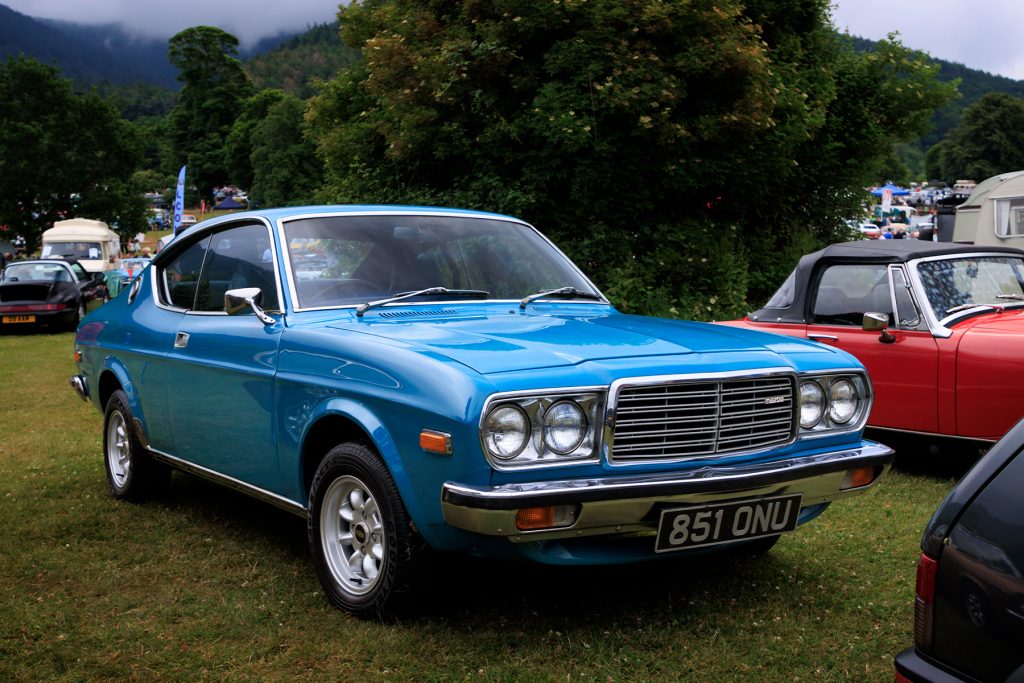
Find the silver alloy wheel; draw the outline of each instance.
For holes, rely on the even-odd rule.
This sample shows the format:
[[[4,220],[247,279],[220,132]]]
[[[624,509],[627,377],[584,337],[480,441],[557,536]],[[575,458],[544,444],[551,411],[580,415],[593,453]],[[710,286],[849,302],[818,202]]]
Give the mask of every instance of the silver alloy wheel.
[[[129,437],[125,420],[120,410],[114,410],[110,415],[107,427],[107,462],[114,485],[119,489],[123,489],[130,474],[131,468],[131,455]]]
[[[340,589],[354,595],[364,595],[374,588],[385,562],[386,536],[382,516],[375,499],[367,486],[357,478],[348,475],[339,477],[332,482],[325,493],[320,513],[320,540],[327,566]]]

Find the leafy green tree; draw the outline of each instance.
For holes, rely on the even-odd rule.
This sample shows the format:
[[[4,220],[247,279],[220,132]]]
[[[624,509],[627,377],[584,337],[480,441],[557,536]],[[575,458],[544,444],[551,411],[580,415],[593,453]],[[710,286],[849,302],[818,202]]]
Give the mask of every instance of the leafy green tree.
[[[684,4],[651,0],[459,0],[364,0],[340,8],[341,36],[348,46],[362,48],[364,59],[326,85],[307,112],[326,171],[325,199],[453,204],[517,214],[531,220],[560,243],[624,309],[703,318],[743,311],[747,294],[760,299],[777,286],[799,252],[840,235],[841,218],[852,215],[867,184],[897,140],[922,133],[934,108],[951,97],[954,87],[937,83],[924,58],[889,40],[875,53],[860,56],[835,36],[828,18],[828,0],[696,0]]]
[[[172,149],[177,161],[188,165],[190,181],[195,183],[203,197],[210,197],[213,187],[227,183],[228,171],[225,163],[224,142],[253,88],[238,58],[238,39],[217,27],[197,26],[185,30],[172,37],[169,44],[169,60],[179,71],[178,80],[183,84],[177,102],[168,117],[167,126]]]
[[[25,237],[30,252],[37,246],[42,231],[52,226],[54,221],[77,216],[103,220],[123,230],[134,229],[145,225],[145,204],[130,180],[141,155],[139,144],[130,125],[121,118],[114,107],[95,93],[74,94],[70,81],[62,79],[56,69],[24,57],[0,63],[0,223]]]
[[[997,174],[1024,169],[1024,99],[1003,93],[990,93],[983,96],[964,110],[959,124],[948,133],[945,139],[934,148],[934,153],[929,155],[935,164],[932,168],[944,180],[952,182],[959,178],[970,178],[979,181]]]
[[[253,184],[253,171],[251,157],[256,129],[266,117],[270,108],[284,98],[284,92],[275,88],[260,91],[245,101],[240,115],[236,118],[225,142],[225,159],[230,181],[241,188],[251,189]]]
[[[306,204],[312,202],[323,181],[323,167],[316,155],[316,147],[306,138],[306,125],[304,121],[304,102],[292,95],[286,95],[270,107],[265,118],[256,126],[251,154],[254,181],[251,188],[251,198],[264,204],[277,206]]]

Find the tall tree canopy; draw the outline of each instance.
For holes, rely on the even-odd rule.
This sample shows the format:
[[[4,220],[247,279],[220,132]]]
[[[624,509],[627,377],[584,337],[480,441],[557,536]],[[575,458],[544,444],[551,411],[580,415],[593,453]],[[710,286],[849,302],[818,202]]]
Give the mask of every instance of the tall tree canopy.
[[[298,205],[312,202],[323,178],[322,165],[316,155],[316,148],[307,138],[304,116],[305,103],[294,95],[285,94],[280,100],[270,106],[265,117],[255,127],[252,137],[252,146],[250,154],[253,176],[250,194],[252,198],[264,204],[274,206]]]
[[[202,197],[208,197],[215,186],[225,184],[228,179],[224,143],[246,100],[252,92],[252,86],[238,58],[238,39],[217,27],[200,26],[187,29],[171,37],[169,45],[169,60],[179,71],[178,79],[183,85],[176,104],[169,114],[167,127],[173,151],[180,163],[188,164],[190,181],[196,185]]]
[[[941,178],[951,183],[956,179],[969,178],[979,181],[997,174],[1024,169],[1024,99],[1003,93],[988,93],[965,109],[958,125],[949,131],[945,139],[928,151],[928,177]]]
[[[835,37],[828,18],[828,0],[698,0],[670,3],[657,0],[364,0],[339,9],[342,40],[363,52],[364,60],[326,85],[308,113],[327,172],[326,200],[453,204],[513,213],[533,221],[572,253],[624,309],[702,317],[741,309],[748,289],[757,297],[774,287],[796,253],[835,235],[842,216],[853,214],[862,187],[898,138],[922,131],[932,110],[950,97],[954,87],[938,83],[921,57],[890,41],[877,53],[859,56]]]
[[[145,225],[145,203],[131,181],[141,149],[132,129],[112,105],[94,93],[74,94],[70,81],[61,78],[55,68],[19,57],[0,64],[0,224],[25,237],[30,250],[34,249],[43,230],[52,226],[54,221],[77,216],[103,220],[127,231]]]

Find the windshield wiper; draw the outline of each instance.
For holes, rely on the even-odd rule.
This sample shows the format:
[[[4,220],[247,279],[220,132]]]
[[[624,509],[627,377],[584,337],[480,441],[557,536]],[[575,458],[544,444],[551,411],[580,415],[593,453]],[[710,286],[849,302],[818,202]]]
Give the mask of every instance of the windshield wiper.
[[[966,303],[947,309],[945,312],[946,315],[979,307],[988,308],[999,311],[1005,310],[1003,306],[995,304],[973,303]]]
[[[412,291],[403,292],[391,297],[361,304],[356,309],[356,315],[362,317],[365,312],[371,309],[391,303],[414,297],[437,295],[451,295],[463,297],[480,298],[485,298],[489,295],[488,291],[482,290],[460,289],[451,289],[441,286]]]
[[[604,301],[603,297],[593,293],[581,291],[571,286],[548,290],[543,290],[522,299],[519,306],[523,311],[528,304],[536,300],[544,298],[580,298],[600,301]]]
[[[1024,294],[1000,294],[996,295],[996,299],[1002,299],[1018,301],[1024,301]]]

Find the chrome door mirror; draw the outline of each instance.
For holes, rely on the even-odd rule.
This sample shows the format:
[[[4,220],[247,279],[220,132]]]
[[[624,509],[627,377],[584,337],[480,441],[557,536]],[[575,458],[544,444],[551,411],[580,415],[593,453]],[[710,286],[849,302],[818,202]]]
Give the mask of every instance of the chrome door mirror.
[[[226,291],[224,295],[224,310],[229,315],[237,315],[243,313],[249,307],[264,324],[274,324],[276,320],[264,312],[260,306],[262,302],[262,291],[258,288],[240,288]]]
[[[879,312],[867,312],[863,314],[862,323],[862,329],[866,331],[880,331],[879,341],[886,343],[892,343],[897,339],[888,330],[888,314]]]

